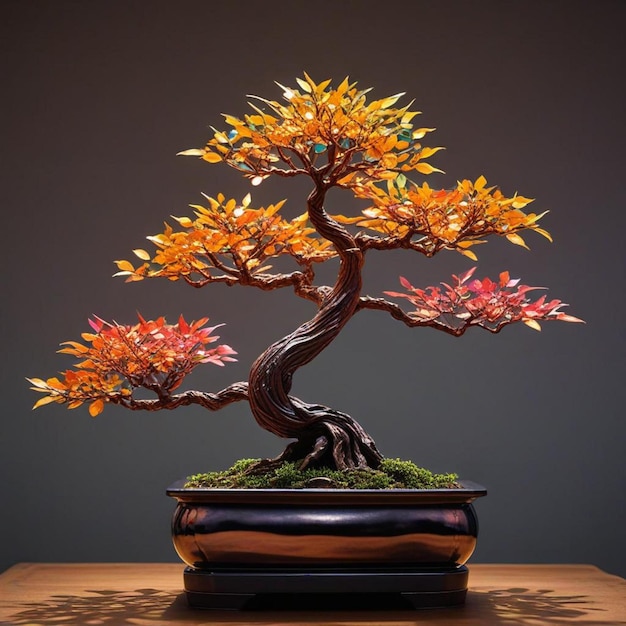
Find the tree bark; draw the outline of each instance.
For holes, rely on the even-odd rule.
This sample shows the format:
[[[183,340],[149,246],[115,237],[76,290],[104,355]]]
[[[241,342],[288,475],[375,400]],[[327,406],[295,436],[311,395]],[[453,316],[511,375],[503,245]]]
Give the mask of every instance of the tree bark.
[[[296,439],[276,461],[297,460],[302,468],[313,465],[332,467],[339,469],[377,467],[382,459],[372,439],[359,424],[348,415],[324,406],[309,404],[289,396],[293,374],[320,354],[335,338],[358,309],[362,284],[361,274],[364,258],[354,239],[343,227],[328,216],[323,207],[327,187],[322,181],[316,181],[316,186],[307,199],[309,219],[320,235],[333,243],[340,257],[340,267],[337,280],[333,288],[323,300],[317,313],[312,319],[269,347],[253,364],[249,377],[248,398],[253,415],[261,427],[280,437]]]

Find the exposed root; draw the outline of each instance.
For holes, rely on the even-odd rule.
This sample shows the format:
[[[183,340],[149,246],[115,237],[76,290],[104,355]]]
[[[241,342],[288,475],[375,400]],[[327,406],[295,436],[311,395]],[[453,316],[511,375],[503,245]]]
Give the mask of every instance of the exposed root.
[[[290,398],[302,422],[302,437],[290,443],[277,458],[261,460],[246,470],[246,473],[258,474],[273,470],[286,462],[295,462],[301,470],[311,467],[327,467],[340,470],[355,469],[377,469],[383,459],[373,440],[355,420],[346,414],[321,405],[311,405],[291,396]]]

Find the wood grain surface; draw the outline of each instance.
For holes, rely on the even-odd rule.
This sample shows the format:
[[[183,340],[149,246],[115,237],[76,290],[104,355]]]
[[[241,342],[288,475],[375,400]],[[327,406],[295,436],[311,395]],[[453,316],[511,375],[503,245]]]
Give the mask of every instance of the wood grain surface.
[[[132,624],[137,626],[186,625],[301,625],[330,624],[337,626],[375,625],[380,626],[422,625],[427,624],[470,626],[550,626],[572,624],[591,626],[626,626],[626,580],[588,565],[519,565],[479,564],[470,566],[470,589],[465,607],[414,611],[386,610],[315,610],[301,611],[285,610],[226,612],[193,610],[188,607],[182,589],[182,566],[177,564],[133,564],[127,563],[65,564],[21,563],[0,574],[0,624],[28,626],[88,626]]]

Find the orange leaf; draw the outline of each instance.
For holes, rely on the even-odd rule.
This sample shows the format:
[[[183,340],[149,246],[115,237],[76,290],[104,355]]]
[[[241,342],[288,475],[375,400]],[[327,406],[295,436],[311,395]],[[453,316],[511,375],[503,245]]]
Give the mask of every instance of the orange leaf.
[[[529,249],[522,237],[515,233],[511,233],[506,235],[507,240],[516,245],[518,245],[527,249]]]
[[[118,268],[123,271],[134,272],[134,267],[129,261],[125,260],[118,260],[114,261]]]
[[[40,399],[33,405],[32,410],[33,410],[39,407],[53,402],[57,402],[59,397],[60,396],[47,396]]]
[[[219,155],[215,153],[210,151],[205,151],[202,156],[202,159],[210,163],[217,163],[222,161],[222,157]]]
[[[89,404],[89,413],[91,417],[95,417],[103,411],[104,407],[104,402],[101,398]]]
[[[418,163],[415,167],[416,170],[421,173],[427,175],[436,172],[443,173],[443,171],[427,163]]]

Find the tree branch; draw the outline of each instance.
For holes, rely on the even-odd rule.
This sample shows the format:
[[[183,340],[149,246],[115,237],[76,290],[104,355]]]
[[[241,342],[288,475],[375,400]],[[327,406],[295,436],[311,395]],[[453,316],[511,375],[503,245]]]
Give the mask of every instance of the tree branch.
[[[446,247],[443,243],[430,241],[427,236],[416,240],[412,239],[417,233],[410,233],[402,237],[387,236],[387,237],[372,236],[359,231],[355,237],[357,244],[363,252],[370,250],[385,250],[406,249],[419,252],[427,257],[431,257],[438,252]]]
[[[304,272],[296,271],[289,274],[267,274],[251,275],[249,279],[245,284],[257,287],[263,290],[268,291],[288,286],[293,286],[296,295],[312,301],[319,305],[323,297],[323,289],[312,285],[310,275]]]
[[[202,273],[203,279],[195,279],[188,275],[182,275],[182,279],[188,284],[196,288],[200,288],[210,283],[225,283],[229,286],[239,283],[239,279],[235,277],[223,275],[217,276],[207,276]]]
[[[430,319],[421,319],[413,316],[407,313],[399,306],[382,298],[374,298],[365,296],[360,299],[358,310],[365,309],[379,310],[388,312],[393,318],[398,320],[410,327],[421,327],[428,326],[447,333],[454,336],[462,336],[468,328],[474,324],[474,318],[470,317],[463,320],[456,318],[460,322],[458,326],[453,326],[447,323],[438,317]],[[503,322],[494,327],[480,326],[494,333],[499,332],[504,325],[509,322]]]
[[[183,406],[198,404],[212,411],[216,411],[232,403],[248,399],[248,384],[244,382],[236,382],[216,393],[211,393],[195,391],[189,391],[156,399],[137,399],[124,395],[108,396],[107,401],[113,404],[117,404],[132,410],[138,410],[155,411],[165,409],[171,410]]]

